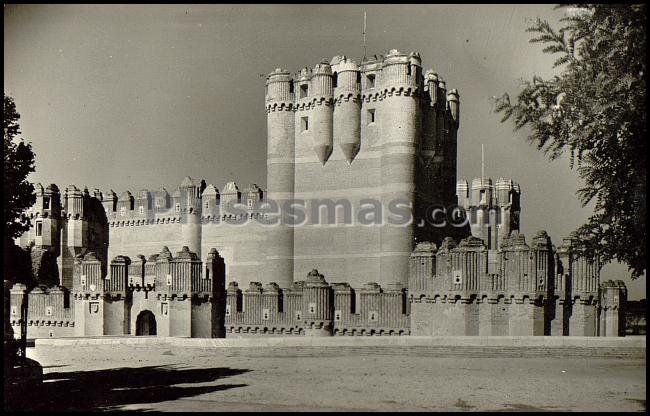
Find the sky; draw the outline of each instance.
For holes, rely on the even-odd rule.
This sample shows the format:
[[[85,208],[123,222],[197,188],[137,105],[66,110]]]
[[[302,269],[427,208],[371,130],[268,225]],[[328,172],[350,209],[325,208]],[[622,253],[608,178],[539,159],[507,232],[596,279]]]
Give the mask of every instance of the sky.
[[[266,125],[264,105],[265,75],[279,66],[293,72],[340,54],[358,61],[363,54],[362,40],[363,12],[367,13],[367,55],[384,54],[391,49],[420,52],[425,70],[433,67],[460,96],[460,127],[458,135],[458,177],[469,179],[481,175],[481,144],[485,145],[485,170],[488,177],[512,177],[522,188],[521,231],[529,237],[544,228],[556,244],[590,216],[592,205],[583,208],[575,193],[583,184],[565,157],[551,162],[526,139],[526,131],[513,132],[512,123],[500,123],[500,115],[493,112],[492,97],[508,92],[516,96],[523,78],[552,75],[553,56],[542,53],[540,45],[530,44],[526,28],[537,16],[555,24],[564,12],[547,5],[200,5],[4,5],[4,91],[15,98],[24,139],[31,142],[36,155],[36,172],[29,177],[34,182],[55,183],[62,189],[71,184],[116,191],[166,188],[171,191],[187,176],[202,178],[220,188],[233,179],[241,187],[251,183],[266,186]],[[627,283],[630,299],[645,298],[645,276],[631,282],[626,265],[612,264],[604,267],[601,279],[621,279]]]

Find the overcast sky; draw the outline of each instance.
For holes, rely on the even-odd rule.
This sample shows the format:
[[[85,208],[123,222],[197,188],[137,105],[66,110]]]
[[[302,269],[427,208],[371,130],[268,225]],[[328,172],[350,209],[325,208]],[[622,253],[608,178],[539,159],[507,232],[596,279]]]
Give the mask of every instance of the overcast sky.
[[[363,9],[367,11],[367,54],[384,54],[390,49],[421,52],[424,69],[433,68],[446,80],[448,89],[457,88],[460,94],[461,116],[458,145],[458,176],[470,179],[480,174],[481,142],[486,148],[486,175],[512,177],[522,188],[522,230],[529,239],[537,230],[546,229],[555,244],[589,217],[590,207],[582,208],[575,194],[582,184],[566,158],[551,162],[525,140],[525,132],[512,132],[512,124],[501,124],[489,98],[507,91],[516,95],[521,78],[551,74],[552,57],[542,54],[540,46],[529,43],[525,27],[538,16],[554,22],[564,13],[548,5],[320,5],[316,6],[238,5],[4,5],[4,90],[15,98],[24,137],[32,142],[36,155],[36,169],[31,181],[112,190],[119,194],[125,190],[156,189],[162,185],[172,191],[186,175],[201,178],[221,189],[226,182],[266,184],[266,131],[263,75],[280,66],[293,72],[340,54],[358,60],[362,53]],[[631,283],[624,265],[609,265],[603,271],[603,279],[623,279],[628,285],[632,298],[645,297],[645,277]]]

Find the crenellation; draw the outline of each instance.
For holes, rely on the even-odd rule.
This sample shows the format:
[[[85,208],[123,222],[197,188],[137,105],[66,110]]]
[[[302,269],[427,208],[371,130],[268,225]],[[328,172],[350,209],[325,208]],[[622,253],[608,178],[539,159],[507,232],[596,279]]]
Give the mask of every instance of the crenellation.
[[[137,264],[133,265],[130,258],[126,256],[116,256],[111,262],[110,267],[110,271],[106,276],[103,283],[103,293],[112,296],[120,295],[125,296],[127,289],[132,283],[132,278],[140,280],[140,285],[141,283],[142,276],[137,274]],[[134,271],[133,275],[131,275],[131,271]],[[131,266],[136,266],[132,268]],[[143,265],[140,268],[142,269]]]
[[[415,291],[415,296],[409,295],[412,333],[416,335],[548,335],[607,336],[607,325],[610,325],[609,334],[619,334],[619,313],[608,316],[610,309],[602,304],[615,296],[607,297],[604,293],[611,284],[599,285],[598,260],[586,258],[574,249],[571,238],[564,239],[562,245],[556,249],[545,231],[539,231],[528,245],[524,236],[516,232],[504,240],[500,250],[488,250],[480,239],[470,236],[455,246],[453,240],[445,240],[436,253],[436,267],[425,280],[427,284],[425,291]],[[485,254],[495,251],[500,261],[495,273],[487,273]],[[412,266],[409,286],[421,287],[419,270]],[[449,274],[453,276],[451,290],[447,290],[445,285],[436,284],[436,281],[450,281]],[[479,288],[470,280],[478,270]],[[414,250],[413,259],[427,246],[422,243],[422,248]],[[600,294],[592,292],[594,287],[600,287]]]

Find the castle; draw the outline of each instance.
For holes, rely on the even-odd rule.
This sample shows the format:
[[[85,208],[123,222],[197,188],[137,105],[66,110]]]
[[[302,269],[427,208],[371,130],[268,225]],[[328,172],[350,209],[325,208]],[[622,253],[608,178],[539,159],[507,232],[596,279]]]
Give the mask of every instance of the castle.
[[[165,189],[120,193],[66,187],[62,197],[57,185],[36,186],[36,203],[30,211],[33,227],[16,241],[29,250],[39,285],[33,288],[17,283],[11,290],[11,321],[17,335],[23,320],[30,337],[117,335],[151,335],[197,337],[242,336],[246,334],[291,335],[559,335],[619,336],[623,331],[621,310],[627,293],[622,282],[600,282],[599,263],[579,256],[570,236],[556,249],[544,231],[537,233],[530,247],[519,232],[520,186],[510,179],[476,178],[470,183],[456,178],[457,138],[460,115],[459,94],[431,69],[423,73],[420,55],[392,50],[386,55],[363,60],[359,65],[342,55],[301,70],[295,77],[279,68],[268,74],[266,84],[267,144],[267,193],[254,184],[242,190],[232,181],[221,188],[187,177],[171,194]],[[441,226],[429,220],[457,204],[467,220],[458,226],[448,222]],[[406,213],[413,217],[397,226],[393,221]],[[28,304],[27,315],[22,317],[19,305]]]

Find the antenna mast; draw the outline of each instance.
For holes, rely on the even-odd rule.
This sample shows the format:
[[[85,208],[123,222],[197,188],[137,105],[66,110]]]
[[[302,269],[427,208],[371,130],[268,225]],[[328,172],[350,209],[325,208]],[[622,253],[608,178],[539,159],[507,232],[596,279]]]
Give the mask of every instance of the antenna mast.
[[[367,59],[366,58],[367,51],[366,42],[366,11],[364,10],[363,29],[363,60]]]
[[[485,171],[484,167],[485,163],[484,156],[484,144],[481,144],[481,185],[483,185],[484,175],[485,177]]]

